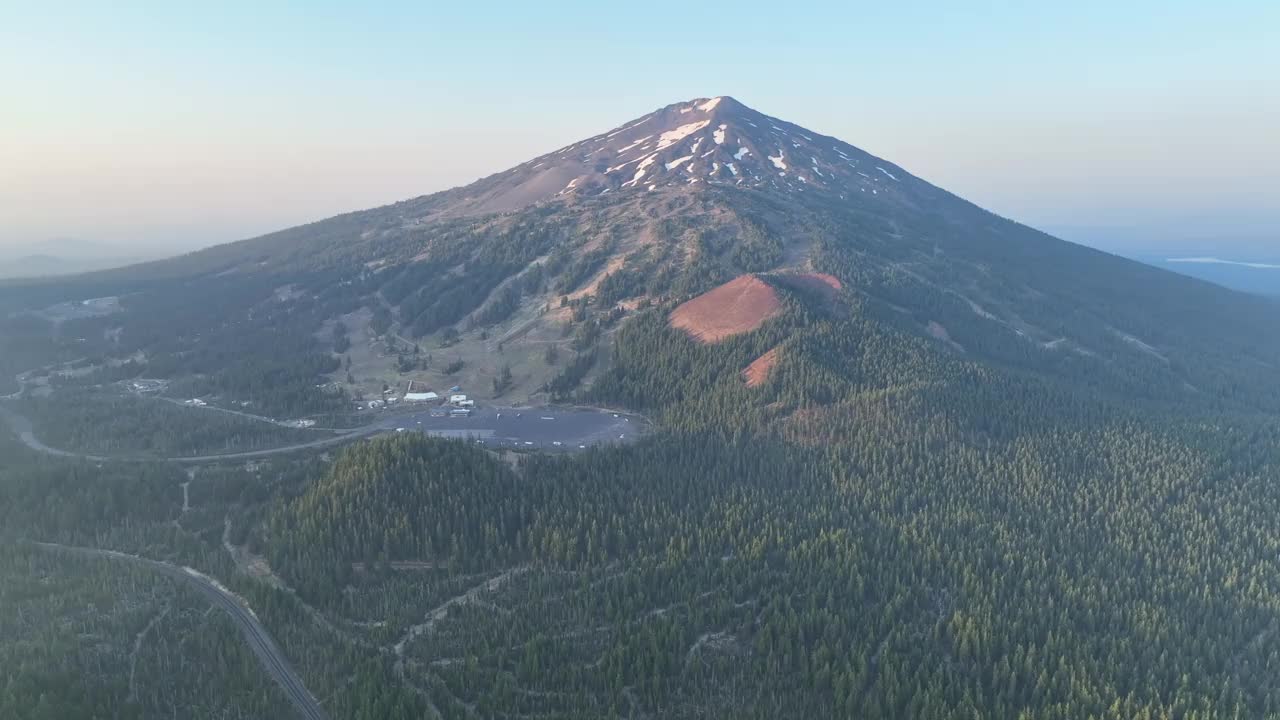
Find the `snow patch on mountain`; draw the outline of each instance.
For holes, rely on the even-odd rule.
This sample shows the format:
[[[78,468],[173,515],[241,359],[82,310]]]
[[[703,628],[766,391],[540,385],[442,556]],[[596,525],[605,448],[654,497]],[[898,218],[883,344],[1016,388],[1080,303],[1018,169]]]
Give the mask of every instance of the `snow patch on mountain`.
[[[692,158],[692,155],[686,155],[665,163],[665,169],[669,171],[679,166]]]
[[[647,167],[653,163],[657,157],[656,152],[644,158],[638,166],[636,172],[631,180],[623,183],[623,187],[630,185],[634,185],[645,176]]]
[[[625,154],[632,149],[642,144],[651,138],[653,136],[647,136],[636,141],[618,150],[617,153],[619,155]]]
[[[661,150],[674,144],[694,133],[704,128],[710,124],[710,120],[704,120],[699,122],[689,123],[672,130],[660,134],[656,150]]]

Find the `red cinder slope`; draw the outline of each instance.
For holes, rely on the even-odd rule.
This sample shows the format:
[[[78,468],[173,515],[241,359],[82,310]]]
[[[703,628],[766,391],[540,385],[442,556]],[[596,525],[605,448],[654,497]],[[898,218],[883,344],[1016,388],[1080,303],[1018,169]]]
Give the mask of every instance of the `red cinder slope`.
[[[743,275],[680,305],[670,315],[671,326],[684,330],[700,342],[713,343],[735,335],[757,329],[767,321],[781,312],[781,304],[775,290],[764,281],[753,275]]]

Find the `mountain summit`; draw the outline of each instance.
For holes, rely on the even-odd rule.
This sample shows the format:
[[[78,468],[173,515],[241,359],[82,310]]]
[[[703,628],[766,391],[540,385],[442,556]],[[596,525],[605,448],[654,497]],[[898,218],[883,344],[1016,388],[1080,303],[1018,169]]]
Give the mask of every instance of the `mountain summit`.
[[[531,203],[561,196],[595,196],[628,191],[652,191],[660,188],[716,185],[767,189],[790,193],[825,191],[838,194],[861,193],[872,195],[901,193],[903,186],[916,181],[906,172],[847,143],[753,110],[730,96],[720,96],[672,104],[609,131],[546,154],[450,193],[461,196],[441,210],[447,215],[510,211]]]

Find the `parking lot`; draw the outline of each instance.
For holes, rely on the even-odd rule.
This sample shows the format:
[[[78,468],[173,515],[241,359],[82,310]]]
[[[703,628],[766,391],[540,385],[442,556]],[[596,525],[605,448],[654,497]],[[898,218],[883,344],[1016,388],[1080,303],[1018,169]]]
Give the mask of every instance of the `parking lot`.
[[[630,442],[639,438],[645,430],[644,420],[640,416],[590,409],[544,407],[540,408],[518,408],[490,407],[478,408],[468,417],[432,417],[428,407],[421,410],[386,418],[380,422],[385,429],[409,432],[424,432],[435,436],[471,439],[491,446],[566,451],[584,449],[593,445]]]

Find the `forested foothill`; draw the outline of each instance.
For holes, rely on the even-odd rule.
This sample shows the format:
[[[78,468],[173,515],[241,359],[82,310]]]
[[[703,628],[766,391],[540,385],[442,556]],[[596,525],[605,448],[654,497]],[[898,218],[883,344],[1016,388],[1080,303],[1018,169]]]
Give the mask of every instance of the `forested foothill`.
[[[611,365],[579,398],[646,411],[662,430],[637,447],[595,450],[576,457],[526,456],[512,463],[467,443],[400,436],[357,444],[327,463],[300,460],[194,476],[191,512],[182,513],[182,470],[97,467],[7,450],[25,464],[4,475],[9,535],[181,557],[238,585],[317,683],[363,683],[364,705],[330,700],[341,717],[498,716],[790,716],[1127,718],[1264,716],[1274,712],[1276,545],[1280,533],[1276,422],[1253,408],[1266,397],[1230,407],[1157,392],[1159,378],[1126,377],[1094,391],[1014,362],[1002,367],[937,348],[936,341],[875,321],[855,296],[830,303],[777,286],[785,310],[756,331],[706,345],[669,326],[666,305],[642,313],[612,336]],[[116,663],[85,676],[102,678],[89,692],[104,707],[127,707],[126,664]],[[236,705],[248,714],[281,700],[247,670],[215,682],[244,689]],[[124,657],[145,619],[107,609],[94,622],[109,624]],[[783,350],[764,384],[748,388],[738,371],[775,346]],[[69,651],[27,657],[19,676],[47,682]],[[187,601],[153,600],[157,649]],[[44,569],[68,562],[22,550],[8,562],[17,588],[38,558]],[[271,569],[267,578],[239,569],[223,540]],[[155,704],[180,692],[154,673],[144,677]],[[115,573],[133,594],[163,582]],[[114,569],[74,566],[64,576],[93,579]],[[192,712],[217,716],[206,695]],[[234,645],[233,629],[204,633]],[[182,649],[188,663],[214,650]]]

